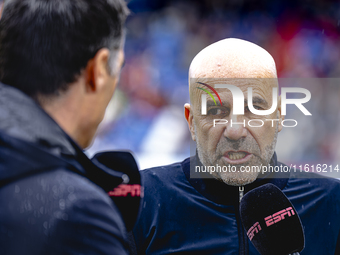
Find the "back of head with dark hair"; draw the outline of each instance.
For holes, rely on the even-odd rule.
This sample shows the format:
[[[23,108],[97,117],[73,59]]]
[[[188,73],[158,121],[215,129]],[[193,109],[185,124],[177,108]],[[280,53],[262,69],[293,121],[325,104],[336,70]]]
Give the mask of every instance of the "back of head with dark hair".
[[[97,51],[102,48],[107,48],[111,51],[110,63],[113,63],[122,44],[123,36],[123,27],[128,11],[125,2],[121,0],[5,0],[3,13],[0,23],[0,76],[1,82],[17,88],[32,97],[57,95],[61,91],[67,90],[70,83],[76,81],[81,72],[86,66],[89,60],[94,57]]]

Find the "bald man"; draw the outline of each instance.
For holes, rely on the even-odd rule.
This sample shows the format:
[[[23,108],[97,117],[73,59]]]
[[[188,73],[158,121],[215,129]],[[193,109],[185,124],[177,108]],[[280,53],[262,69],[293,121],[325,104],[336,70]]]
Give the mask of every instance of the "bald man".
[[[283,128],[281,124],[284,117],[281,113],[281,103],[277,93],[278,85],[275,63],[270,54],[262,48],[252,43],[237,39],[225,39],[206,47],[192,61],[189,72],[189,89],[191,104],[185,104],[185,113],[192,139],[196,144],[196,155],[181,162],[170,165],[148,169],[141,172],[145,188],[143,211],[133,231],[138,254],[224,254],[259,254],[249,240],[240,220],[239,203],[245,193],[264,184],[271,183],[281,189],[294,205],[300,216],[305,232],[305,250],[300,254],[340,254],[340,250],[337,246],[340,227],[340,185],[338,180],[321,178],[314,174],[281,172],[262,173],[258,171],[241,171],[247,168],[263,166],[282,168],[286,166],[276,160],[275,148],[278,134]],[[243,114],[234,114],[233,95],[230,89],[222,88],[219,84],[228,84],[243,92],[245,98]],[[227,171],[212,171],[211,166],[232,169]],[[252,89],[251,102],[248,102],[248,88]],[[267,115],[255,115],[255,111],[263,111]],[[265,121],[275,119],[280,121]]]

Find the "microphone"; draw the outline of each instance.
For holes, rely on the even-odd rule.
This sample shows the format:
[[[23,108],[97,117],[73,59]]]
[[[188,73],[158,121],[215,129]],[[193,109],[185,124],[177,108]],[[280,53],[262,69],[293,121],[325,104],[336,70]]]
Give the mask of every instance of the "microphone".
[[[246,193],[240,203],[240,208],[241,220],[249,238],[255,247],[261,255],[295,255],[302,251],[304,247],[304,233],[300,219],[295,209],[289,200],[279,188],[272,184],[265,184]]]

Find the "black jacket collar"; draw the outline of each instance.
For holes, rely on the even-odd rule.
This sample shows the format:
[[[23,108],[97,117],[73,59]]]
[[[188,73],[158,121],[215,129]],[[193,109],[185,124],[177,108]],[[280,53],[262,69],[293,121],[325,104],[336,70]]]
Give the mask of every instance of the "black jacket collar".
[[[63,154],[74,155],[75,151],[68,136],[58,125],[36,102],[20,91],[12,87],[0,83],[0,131],[10,136],[29,142],[36,144],[47,149],[54,154]]]

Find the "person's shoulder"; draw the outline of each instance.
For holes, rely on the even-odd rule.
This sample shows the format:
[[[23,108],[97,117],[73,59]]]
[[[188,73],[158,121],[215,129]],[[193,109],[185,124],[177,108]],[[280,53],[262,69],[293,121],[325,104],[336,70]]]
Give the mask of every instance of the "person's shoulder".
[[[142,178],[151,179],[149,178],[154,179],[173,178],[179,175],[183,175],[183,165],[191,158],[188,158],[184,160],[184,161],[162,166],[159,166],[145,169],[140,171]]]
[[[144,200],[147,200],[147,198],[153,199],[153,197],[166,196],[170,193],[175,191],[177,187],[182,186],[187,184],[187,180],[183,170],[186,166],[184,163],[191,160],[185,159],[184,161],[162,166],[156,167],[151,168],[140,171],[141,175],[141,179],[144,187]]]
[[[8,222],[17,222],[18,227],[13,230],[16,236],[23,237],[26,241],[21,245],[24,247],[31,247],[27,250],[33,249],[31,243],[42,248],[42,246],[49,250],[49,254],[111,254],[111,252],[119,254],[126,254],[125,225],[118,209],[105,191],[85,177],[77,173],[61,168],[56,168],[48,171],[26,177],[11,183],[2,188],[0,192],[0,197],[7,197],[6,201],[8,209],[0,214],[4,216]],[[31,218],[35,219],[35,226],[33,227],[27,223]],[[24,210],[21,209],[23,203],[28,204]],[[37,243],[38,238],[42,243]]]
[[[52,187],[52,189],[47,189],[47,193],[51,192],[54,193],[57,191],[59,197],[66,196],[69,198],[72,198],[72,194],[76,196],[74,200],[80,200],[84,198],[89,199],[95,198],[104,200],[109,203],[111,200],[104,191],[104,190],[87,178],[79,173],[71,171],[67,169],[61,168],[57,168],[52,171],[45,172],[35,176],[32,176],[30,181],[34,181],[39,183],[42,185],[37,185],[41,187],[41,188]]]
[[[35,196],[38,198],[32,201],[32,206],[37,207],[43,203],[45,209],[51,212],[51,216],[70,219],[72,212],[79,213],[79,209],[93,210],[96,205],[100,204],[110,210],[118,211],[113,202],[103,189],[87,178],[78,173],[62,168],[55,168],[48,171],[22,178],[11,184],[15,186],[16,193],[14,199],[18,201],[27,199]],[[97,210],[97,214],[101,214],[101,210]],[[63,216],[65,211],[65,213],[67,212],[67,216]]]
[[[66,220],[63,218],[58,218],[53,232],[54,239],[61,239],[62,243],[68,243],[71,239],[77,251],[86,254],[94,254],[98,253],[109,254],[109,253],[122,254],[126,254],[126,231],[125,224],[122,218],[119,210],[109,196],[98,186],[86,178],[73,173],[60,173],[56,180],[67,187],[67,190],[62,197],[64,198],[64,208],[63,213],[67,215]],[[58,241],[53,243],[58,245]],[[60,253],[64,250],[61,248]],[[68,179],[65,179],[66,175]],[[55,249],[60,249],[56,247]]]
[[[321,175],[323,174],[313,172],[309,172],[298,169],[294,170],[291,170],[290,178],[295,179],[308,179],[317,181],[320,180],[324,182],[338,184],[340,184],[340,180],[338,178],[330,177],[326,175]]]
[[[299,186],[301,190],[304,189],[312,189],[322,191],[320,190],[327,191],[328,193],[332,193],[332,196],[340,198],[340,180],[336,178],[325,176],[318,173],[309,172],[297,170],[292,172],[291,173],[290,178],[288,184],[291,186]]]
[[[117,227],[124,228],[124,225],[119,215],[119,211],[112,200],[104,190],[96,184],[87,178],[77,173],[63,169],[59,169],[50,174],[46,173],[46,177],[42,176],[40,177],[45,183],[59,192],[59,197],[64,199],[65,209],[69,211],[69,213],[79,213],[79,210],[85,210],[92,211],[93,216],[98,215],[104,216],[109,209],[112,215],[105,215],[106,219],[115,219]],[[100,209],[101,206],[103,210]]]

